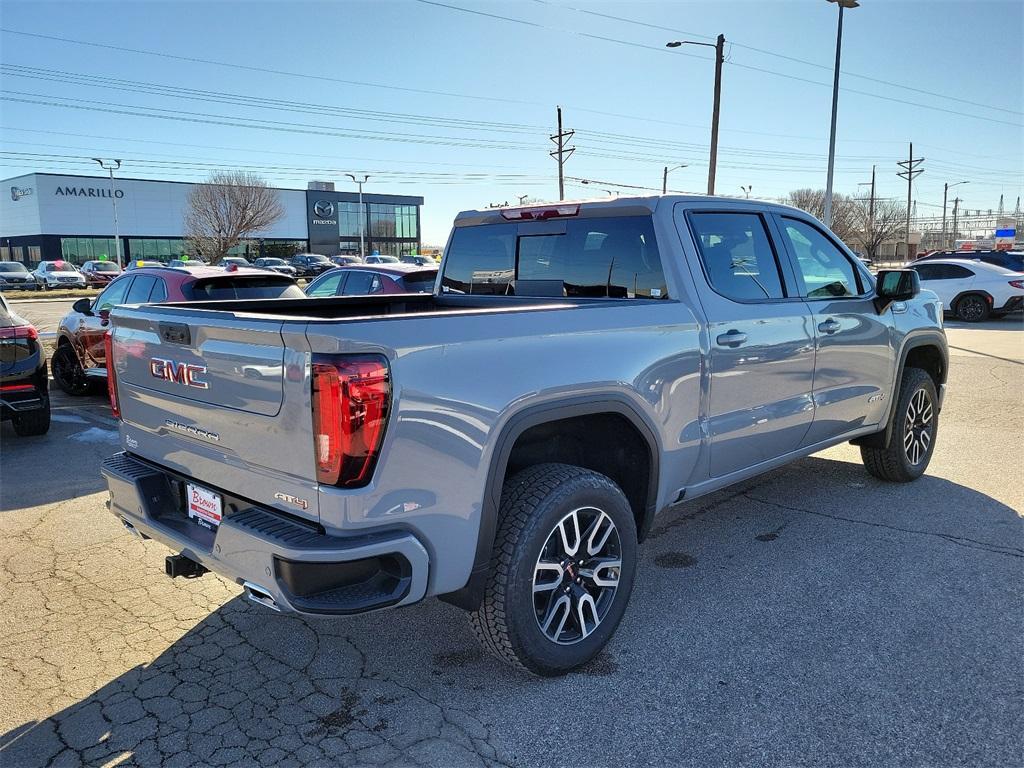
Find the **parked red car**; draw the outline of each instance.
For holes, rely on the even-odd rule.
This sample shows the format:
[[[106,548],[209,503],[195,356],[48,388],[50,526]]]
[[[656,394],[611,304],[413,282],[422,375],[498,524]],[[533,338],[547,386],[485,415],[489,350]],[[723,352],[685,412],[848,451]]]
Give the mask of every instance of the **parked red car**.
[[[87,287],[103,288],[123,273],[117,263],[109,261],[93,260],[85,262],[79,271],[85,276]]]
[[[304,290],[308,297],[324,297],[340,295],[369,295],[383,293],[423,293],[432,291],[438,271],[437,267],[425,269],[416,265],[397,263],[386,264],[363,264],[337,268],[326,272],[308,284]]]
[[[251,269],[238,269],[228,272],[219,267],[204,266],[183,268],[141,267],[126,272],[116,278],[94,299],[85,298],[77,300],[59,325],[57,347],[51,359],[51,368],[54,380],[62,390],[71,395],[87,394],[92,381],[106,381],[104,338],[109,324],[109,312],[115,305],[202,300],[225,300],[255,298],[302,298],[304,294],[291,277],[267,271]]]

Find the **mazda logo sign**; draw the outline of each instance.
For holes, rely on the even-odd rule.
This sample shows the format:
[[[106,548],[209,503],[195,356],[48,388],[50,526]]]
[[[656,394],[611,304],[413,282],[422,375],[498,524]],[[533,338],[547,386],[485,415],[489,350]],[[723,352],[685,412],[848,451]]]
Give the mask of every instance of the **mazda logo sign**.
[[[329,218],[333,216],[335,208],[333,203],[329,201],[317,201],[314,203],[313,210],[314,214],[319,218]]]

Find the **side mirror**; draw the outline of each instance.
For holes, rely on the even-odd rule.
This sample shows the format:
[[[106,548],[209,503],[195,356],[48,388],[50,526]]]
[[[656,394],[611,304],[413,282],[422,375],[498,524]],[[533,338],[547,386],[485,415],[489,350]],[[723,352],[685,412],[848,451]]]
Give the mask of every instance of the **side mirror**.
[[[880,270],[876,277],[876,293],[875,304],[877,312],[882,313],[894,302],[910,300],[919,294],[921,289],[920,277],[917,271],[912,269],[904,270]]]
[[[72,310],[77,313],[87,315],[92,315],[91,309],[92,301],[88,298],[81,298],[74,302],[72,306]]]

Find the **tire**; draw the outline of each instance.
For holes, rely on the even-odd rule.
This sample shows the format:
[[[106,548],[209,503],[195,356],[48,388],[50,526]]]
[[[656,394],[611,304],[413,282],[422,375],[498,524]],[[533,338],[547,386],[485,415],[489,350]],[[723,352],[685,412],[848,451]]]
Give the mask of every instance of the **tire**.
[[[988,302],[984,296],[980,294],[967,294],[958,300],[955,307],[955,312],[958,319],[965,322],[981,322],[989,318],[990,308]]]
[[[53,354],[50,365],[53,378],[62,391],[73,396],[81,396],[90,392],[91,388],[90,383],[86,377],[79,360],[70,343],[66,343],[59,346]]]
[[[50,406],[48,396],[44,396],[44,408],[20,413],[13,415],[11,419],[13,428],[16,434],[23,437],[30,436],[39,436],[47,433],[50,426]]]
[[[606,476],[575,466],[550,463],[526,468],[504,483],[498,526],[484,597],[480,607],[469,615],[471,626],[480,643],[499,659],[516,668],[544,676],[562,675],[584,664],[596,656],[612,636],[625,611],[633,585],[637,556],[636,525],[634,515],[621,489]],[[566,539],[571,539],[576,551],[567,554]]]
[[[861,446],[861,458],[868,472],[876,478],[891,482],[909,482],[915,480],[925,472],[933,453],[937,436],[939,411],[935,385],[930,375],[922,369],[906,368],[901,379],[899,399],[895,407],[891,432],[888,442],[884,447]]]

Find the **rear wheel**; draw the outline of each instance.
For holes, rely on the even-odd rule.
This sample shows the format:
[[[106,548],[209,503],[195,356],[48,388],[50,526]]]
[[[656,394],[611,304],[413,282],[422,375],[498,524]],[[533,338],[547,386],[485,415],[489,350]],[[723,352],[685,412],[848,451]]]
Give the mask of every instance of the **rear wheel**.
[[[22,436],[36,436],[46,434],[50,426],[50,408],[48,396],[43,395],[44,408],[18,413],[12,416],[12,425],[17,435]]]
[[[78,396],[87,394],[91,389],[90,384],[72,347],[68,342],[59,346],[52,356],[51,367],[54,380],[63,391],[69,395]]]
[[[590,661],[608,642],[622,617],[631,592],[636,565],[637,548],[635,519],[621,488],[604,475],[578,467],[561,464],[541,464],[522,471],[509,480],[503,489],[499,524],[484,599],[479,609],[471,615],[471,625],[480,642],[502,661],[521,669],[547,676],[564,674]]]
[[[880,479],[893,482],[909,482],[921,476],[928,466],[934,449],[938,425],[938,404],[934,382],[929,374],[923,370],[915,368],[906,368],[900,386],[900,397],[895,409],[890,437],[885,447],[861,446],[861,457],[869,473]]]
[[[989,317],[990,309],[988,302],[985,297],[979,294],[969,294],[960,298],[957,302],[955,309],[956,314],[959,319],[966,322],[980,322],[985,320]]]

